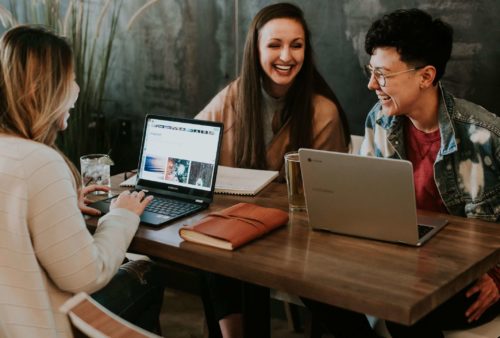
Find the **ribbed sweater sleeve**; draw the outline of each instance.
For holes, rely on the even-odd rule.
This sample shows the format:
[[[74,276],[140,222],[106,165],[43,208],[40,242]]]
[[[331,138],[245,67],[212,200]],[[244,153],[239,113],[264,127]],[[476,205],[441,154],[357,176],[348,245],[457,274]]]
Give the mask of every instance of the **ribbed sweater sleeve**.
[[[71,173],[61,156],[50,148],[42,148],[25,159],[23,166],[26,171],[28,194],[28,224],[30,235],[37,258],[53,282],[62,290],[74,293],[82,291],[91,293],[103,287],[115,274],[138,227],[139,217],[130,211],[123,209],[117,209],[113,210],[99,221],[98,229],[92,238],[86,227],[84,219],[77,205],[77,198]]]

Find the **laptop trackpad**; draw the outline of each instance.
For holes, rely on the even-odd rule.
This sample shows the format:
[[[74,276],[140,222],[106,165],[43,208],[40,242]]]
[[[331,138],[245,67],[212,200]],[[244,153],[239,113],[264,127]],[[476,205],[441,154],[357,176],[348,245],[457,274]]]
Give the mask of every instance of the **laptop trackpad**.
[[[140,218],[142,223],[153,225],[159,225],[164,223],[171,219],[170,216],[158,214],[146,211],[144,211]],[[111,199],[107,199],[101,201],[95,202],[89,205],[91,207],[100,210],[103,215],[109,212],[110,204]]]
[[[165,215],[160,214],[147,211],[144,211],[142,215],[140,217],[142,223],[144,223],[152,225],[159,225],[164,223],[170,220],[172,217]]]
[[[111,200],[113,197],[108,199],[95,202],[89,205],[89,207],[90,207],[100,210],[102,214],[103,215],[109,212]]]
[[[447,224],[448,220],[443,218],[428,216],[418,215],[417,218],[417,223],[421,225],[433,227],[441,227]]]

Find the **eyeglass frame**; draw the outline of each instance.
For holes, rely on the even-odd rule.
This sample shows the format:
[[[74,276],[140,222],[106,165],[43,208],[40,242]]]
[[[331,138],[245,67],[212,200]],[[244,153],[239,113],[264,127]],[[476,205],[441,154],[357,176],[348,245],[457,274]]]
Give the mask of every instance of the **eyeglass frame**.
[[[387,83],[387,78],[390,78],[395,76],[398,75],[412,71],[415,71],[423,68],[426,66],[419,66],[412,68],[400,71],[387,74],[385,74],[381,73],[378,69],[371,68],[373,67],[369,64],[364,66],[365,73],[369,78],[370,80],[373,75],[377,82],[381,87],[385,87]],[[381,83],[377,77],[381,77],[383,79],[383,83]]]

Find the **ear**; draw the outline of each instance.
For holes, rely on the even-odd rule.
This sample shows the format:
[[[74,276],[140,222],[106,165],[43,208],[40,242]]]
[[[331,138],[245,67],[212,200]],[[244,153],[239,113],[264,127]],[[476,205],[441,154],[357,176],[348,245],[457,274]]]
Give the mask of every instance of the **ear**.
[[[432,86],[436,75],[436,69],[433,65],[428,65],[419,70],[421,78],[420,83],[420,88],[422,89],[426,89]]]

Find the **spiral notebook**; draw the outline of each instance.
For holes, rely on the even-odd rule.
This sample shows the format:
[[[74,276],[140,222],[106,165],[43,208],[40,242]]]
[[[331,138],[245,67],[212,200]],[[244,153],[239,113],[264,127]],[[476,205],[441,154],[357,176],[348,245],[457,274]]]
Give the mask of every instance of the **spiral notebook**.
[[[279,173],[278,171],[274,171],[251,169],[247,169],[228,167],[219,165],[217,175],[215,189],[215,193],[241,195],[256,195],[266,186],[277,177]]]
[[[236,168],[218,165],[218,168],[215,189],[215,193],[223,194],[244,195],[255,196],[266,186],[278,176],[279,172],[266,170],[248,169]],[[135,186],[136,176],[133,176],[120,184],[121,187],[131,187]]]

